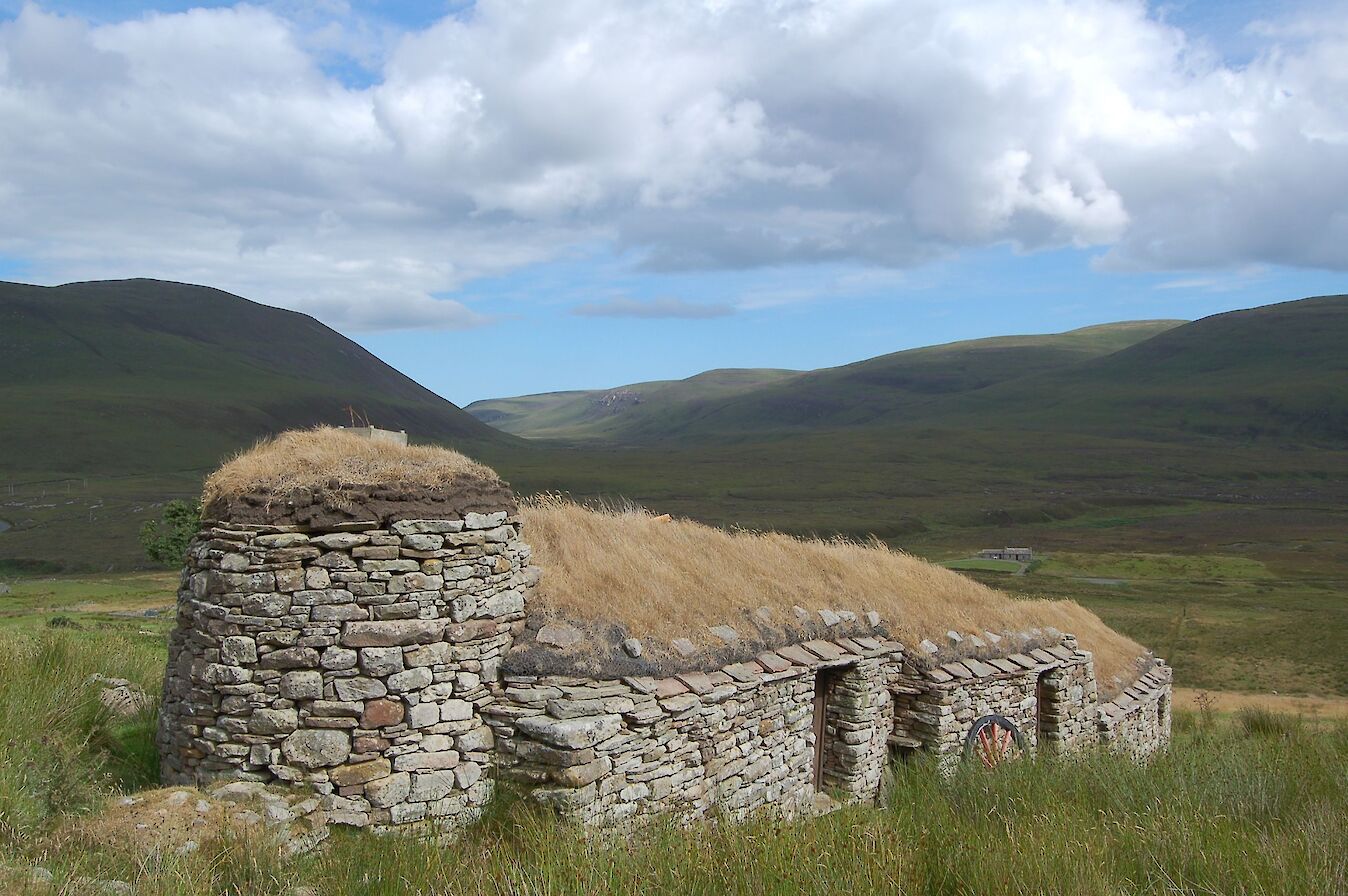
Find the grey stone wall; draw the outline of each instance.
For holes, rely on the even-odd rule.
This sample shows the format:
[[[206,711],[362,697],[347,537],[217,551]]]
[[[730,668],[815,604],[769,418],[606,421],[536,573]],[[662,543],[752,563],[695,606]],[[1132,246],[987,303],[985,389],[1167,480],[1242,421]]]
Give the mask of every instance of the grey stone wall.
[[[465,512],[457,519],[344,522],[325,528],[207,523],[189,549],[165,676],[159,738],[165,783],[199,785],[218,778],[305,785],[318,793],[327,819],[360,827],[472,820],[491,797],[497,775],[528,783],[534,799],[590,826],[620,826],[666,815],[685,822],[708,816],[735,818],[769,806],[788,817],[815,807],[821,791],[849,803],[875,798],[893,747],[934,751],[948,768],[960,760],[969,729],[982,715],[999,714],[1015,722],[1030,750],[1063,753],[1101,742],[1144,759],[1170,741],[1170,669],[1159,663],[1116,700],[1099,705],[1091,655],[1056,631],[1050,646],[1031,648],[1030,633],[949,638],[961,650],[972,644],[984,655],[937,662],[942,649],[924,641],[915,660],[895,641],[857,635],[788,645],[709,672],[687,672],[661,679],[501,673],[509,649],[524,628],[526,595],[538,578],[512,506],[495,512]]]
[[[494,700],[489,688],[515,626],[522,625],[526,591],[536,578],[512,508],[490,513],[465,513],[461,519],[344,523],[337,532],[219,522],[206,525],[191,546],[178,597],[177,624],[170,638],[158,737],[165,783],[198,784],[218,778],[307,784],[320,794],[331,821],[358,825],[380,825],[438,818],[469,821],[492,795],[493,736],[480,713]]]
[[[1170,743],[1172,722],[1172,690],[1173,670],[1158,659],[1155,666],[1143,675],[1115,699],[1100,706],[1098,716],[1099,741],[1110,748],[1127,754],[1138,760],[1143,760],[1166,748]]]
[[[985,660],[965,659],[925,668],[906,662],[896,684],[895,732],[900,738],[919,742],[922,748],[940,755],[943,767],[950,769],[961,760],[967,735],[976,721],[986,715],[1001,715],[1017,725],[1027,749],[1053,754],[1081,748],[1098,742],[1095,680],[1091,654],[1075,649],[1075,640],[1065,635],[1062,645]]]
[[[1098,692],[1092,654],[1077,649],[1075,637],[1064,636],[1062,647],[1072,651],[1072,660],[1064,662],[1039,674],[1037,718],[1038,749],[1041,755],[1063,755],[1098,744]]]
[[[753,810],[772,807],[789,817],[811,807],[816,797],[814,711],[817,675],[834,676],[826,696],[822,775],[824,788],[847,801],[873,799],[885,766],[888,736],[893,728],[892,703],[883,667],[897,663],[898,644],[860,637],[837,643],[816,641],[758,655],[758,659],[708,673],[686,673],[665,679],[633,678],[603,681],[555,676],[505,676],[495,692],[497,700],[483,711],[495,730],[502,775],[534,785],[533,798],[589,825],[607,826],[669,815],[683,822],[710,815],[738,818]]]

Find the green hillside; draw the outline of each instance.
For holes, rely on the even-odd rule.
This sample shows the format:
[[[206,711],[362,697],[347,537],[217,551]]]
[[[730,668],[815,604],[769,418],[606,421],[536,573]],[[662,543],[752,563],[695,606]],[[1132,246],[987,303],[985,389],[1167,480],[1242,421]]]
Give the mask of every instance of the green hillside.
[[[712,370],[681,380],[653,381],[626,385],[610,389],[566,391],[478,401],[466,406],[465,410],[480,420],[508,433],[533,438],[583,439],[594,438],[621,428],[634,418],[660,417],[676,407],[733,396],[767,385],[792,381],[804,374],[798,371],[775,369],[733,369]]]
[[[1182,324],[1179,320],[1125,322],[1090,327],[1059,334],[986,338],[898,352],[839,367],[806,372],[743,370],[711,371],[682,381],[636,384],[608,390],[560,393],[476,402],[465,409],[484,421],[511,433],[533,438],[601,439],[624,442],[674,438],[734,437],[787,430],[811,430],[905,421],[916,409],[933,402],[1106,355]]]
[[[415,439],[458,445],[473,453],[508,448],[518,440],[492,429],[379,360],[355,343],[306,315],[261,305],[216,289],[150,280],[124,280],[43,287],[0,282],[0,575],[7,569],[106,568],[145,563],[135,533],[170,498],[198,496],[203,475],[226,456],[273,432],[320,423],[349,423],[348,405],[380,427],[407,430]]]
[[[937,428],[956,431],[1033,431],[1132,439],[1271,439],[1299,443],[1342,444],[1348,440],[1348,296],[1327,296],[1220,314],[1189,323],[1146,321],[1107,325],[1053,335],[992,338],[917,349],[712,394],[670,394],[588,422],[576,422],[564,435],[629,445],[675,441],[689,445],[821,434],[839,430]],[[533,437],[556,434],[535,428],[530,410],[521,407],[510,431]]]
[[[424,439],[449,442],[490,443],[508,439],[377,359],[358,345],[306,315],[261,305],[219,290],[151,280],[126,280],[43,287],[0,282],[0,461],[0,479],[151,473],[211,468],[223,456],[265,434],[292,427],[349,421],[345,406],[352,405],[378,426],[411,431]]]
[[[1031,376],[1021,383],[1036,399],[1019,417],[1025,427],[1070,426],[1105,433],[1169,433],[1243,440],[1269,438],[1298,442],[1348,443],[1348,295],[1306,299],[1215,315],[1168,331],[1136,345],[1054,375]],[[989,389],[959,410],[972,418],[1010,397],[1009,388]]]

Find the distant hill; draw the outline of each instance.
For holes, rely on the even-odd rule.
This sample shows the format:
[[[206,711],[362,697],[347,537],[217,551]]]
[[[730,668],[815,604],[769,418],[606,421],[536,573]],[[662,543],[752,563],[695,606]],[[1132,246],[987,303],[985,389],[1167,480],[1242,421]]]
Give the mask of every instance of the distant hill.
[[[534,438],[554,436],[616,444],[709,444],[846,430],[897,431],[917,428],[962,431],[1032,430],[1118,438],[1171,439],[1281,440],[1300,443],[1348,444],[1348,296],[1325,296],[1220,314],[1189,323],[1166,320],[1117,323],[1050,335],[982,339],[899,352],[847,365],[764,380],[748,377],[717,390],[640,385],[578,395],[565,404],[543,408],[519,399],[477,403],[471,409],[511,408],[510,432]],[[569,417],[564,426],[557,425],[557,409],[629,392],[645,395],[641,402]]]
[[[346,406],[353,406],[380,427],[408,430],[420,439],[450,443],[493,444],[511,440],[400,373],[348,339],[306,315],[262,305],[213,288],[139,279],[42,287],[0,281],[0,474],[19,479],[33,475],[120,475],[204,469],[258,437],[290,427],[347,422]]]
[[[465,410],[480,420],[508,433],[535,438],[591,438],[626,424],[630,417],[666,413],[671,407],[735,395],[763,386],[790,381],[802,375],[800,371],[776,369],[736,369],[712,370],[681,380],[643,382],[609,389],[566,391],[478,401],[466,406]]]
[[[903,422],[920,406],[1104,356],[1183,324],[1178,320],[1126,322],[1089,327],[1060,334],[986,338],[898,352],[839,367],[806,372],[746,370],[711,371],[682,381],[633,384],[610,389],[479,401],[465,408],[479,418],[513,434],[536,438],[603,439],[629,442],[657,438],[750,434]]]
[[[1169,432],[1243,439],[1273,438],[1304,442],[1348,443],[1348,294],[1304,299],[1215,315],[1170,330],[1109,355],[1061,371],[1028,377],[1018,383],[1030,400],[1019,415],[1021,427],[1067,427],[1134,436]],[[1012,399],[1010,383],[967,398],[958,412],[970,419]]]

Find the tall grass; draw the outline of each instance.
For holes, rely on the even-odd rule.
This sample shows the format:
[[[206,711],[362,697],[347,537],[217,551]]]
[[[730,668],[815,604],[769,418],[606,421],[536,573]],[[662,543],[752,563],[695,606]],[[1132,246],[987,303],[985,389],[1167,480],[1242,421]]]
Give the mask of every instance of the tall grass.
[[[5,734],[0,740],[0,848],[24,844],[52,816],[84,809],[112,790],[145,786],[157,777],[157,764],[153,743],[153,713],[148,711],[130,720],[117,719],[98,703],[99,687],[88,681],[96,673],[127,678],[156,694],[163,672],[162,645],[96,631],[86,633],[62,629],[34,634],[6,633],[0,640],[0,704]]]
[[[263,843],[235,836],[208,837],[188,856],[99,846],[68,833],[68,818],[121,789],[151,785],[152,727],[120,728],[102,715],[84,679],[95,671],[122,675],[153,687],[162,659],[157,650],[98,633],[60,631],[31,636],[0,635],[0,708],[12,722],[12,735],[0,747],[0,807],[5,827],[0,854],[10,867],[43,864],[73,894],[81,877],[127,880],[146,896],[281,896],[306,885],[325,896],[443,894],[807,893],[1028,894],[1079,896],[1102,894],[1344,894],[1348,884],[1348,724],[1325,729],[1284,719],[1258,722],[1177,713],[1177,740],[1170,751],[1144,767],[1105,753],[1016,764],[992,772],[972,766],[947,779],[924,761],[893,768],[883,808],[853,807],[819,818],[787,823],[764,815],[738,825],[710,822],[686,829],[660,825],[620,837],[589,837],[506,790],[484,819],[452,843],[340,830],[318,854],[283,861]]]

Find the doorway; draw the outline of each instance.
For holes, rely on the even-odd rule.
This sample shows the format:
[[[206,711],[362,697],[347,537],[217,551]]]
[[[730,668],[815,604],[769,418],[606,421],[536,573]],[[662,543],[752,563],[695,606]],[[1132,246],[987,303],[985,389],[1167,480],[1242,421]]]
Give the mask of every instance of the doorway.
[[[823,791],[825,784],[825,771],[832,739],[828,723],[829,708],[833,691],[844,670],[839,668],[817,670],[815,677],[815,685],[813,703],[814,755],[813,776],[813,783],[816,790]]]

